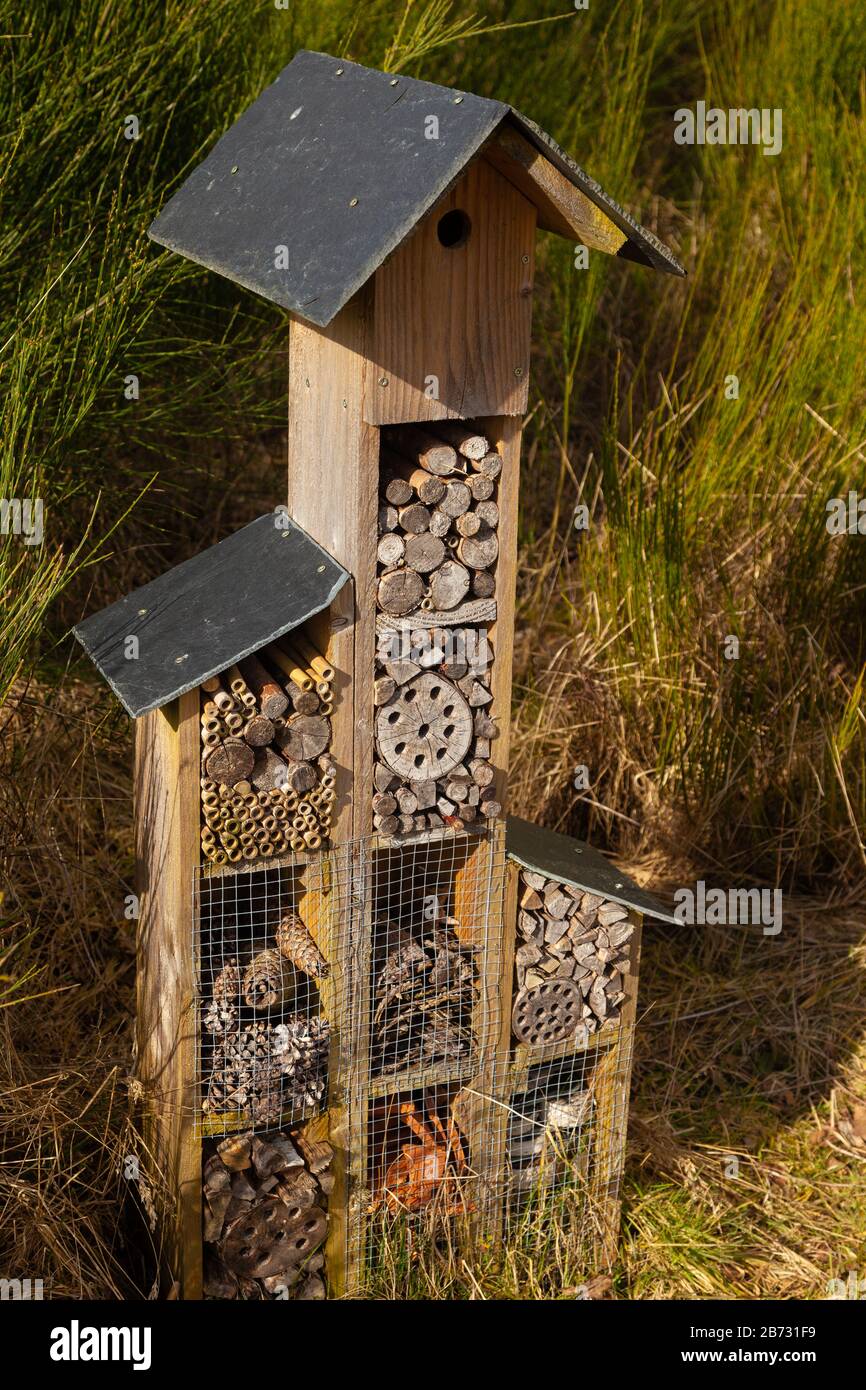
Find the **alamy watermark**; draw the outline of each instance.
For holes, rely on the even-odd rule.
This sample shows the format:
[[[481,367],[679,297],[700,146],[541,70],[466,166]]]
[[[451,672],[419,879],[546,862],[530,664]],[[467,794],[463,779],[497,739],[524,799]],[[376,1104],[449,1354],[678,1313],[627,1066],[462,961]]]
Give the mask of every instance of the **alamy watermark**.
[[[781,108],[708,108],[706,101],[698,101],[695,108],[680,108],[674,112],[674,141],[681,145],[762,145],[764,156],[775,156],[781,153],[783,117]]]
[[[37,546],[42,544],[44,536],[44,509],[42,499],[0,498],[0,535],[6,536],[13,535],[22,539],[25,545]]]
[[[0,1278],[0,1301],[42,1301],[44,1296],[44,1281],[40,1278]]]
[[[782,928],[782,894],[780,889],[735,889],[707,888],[705,882],[700,879],[693,888],[680,888],[674,893],[675,907],[674,916],[679,923],[691,925],[761,925],[765,936],[776,936]]]

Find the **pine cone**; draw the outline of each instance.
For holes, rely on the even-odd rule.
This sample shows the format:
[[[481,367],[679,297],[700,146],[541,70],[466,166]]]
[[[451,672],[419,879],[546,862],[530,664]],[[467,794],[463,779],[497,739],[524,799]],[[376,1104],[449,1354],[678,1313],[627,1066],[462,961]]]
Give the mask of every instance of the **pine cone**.
[[[316,979],[322,979],[328,975],[329,967],[303,921],[297,913],[290,911],[283,916],[276,930],[276,943],[281,954],[303,972]]]
[[[214,983],[211,1000],[204,1013],[203,1020],[204,1027],[215,1036],[233,1033],[237,1025],[237,1008],[241,995],[241,975],[236,959],[231,959],[226,962]]]

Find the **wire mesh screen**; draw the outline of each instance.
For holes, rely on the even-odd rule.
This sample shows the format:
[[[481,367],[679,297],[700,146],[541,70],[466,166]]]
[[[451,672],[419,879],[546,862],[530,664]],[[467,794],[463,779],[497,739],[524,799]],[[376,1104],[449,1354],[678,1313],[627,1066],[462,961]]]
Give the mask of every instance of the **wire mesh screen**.
[[[298,1149],[315,1133],[334,1155],[338,1225],[334,1241],[344,1289],[376,1288],[382,1270],[413,1265],[422,1246],[476,1245],[506,1236],[541,1252],[566,1234],[591,1256],[612,1241],[624,1143],[637,969],[637,920],[625,908],[532,871],[521,870],[510,920],[504,918],[509,873],[503,823],[493,820],[479,833],[447,831],[395,842],[374,836],[269,868],[209,869],[199,879],[197,940],[202,1133],[238,1143],[262,1139]],[[291,1186],[283,1169],[255,1180],[258,1199]]]
[[[320,946],[328,947],[321,906],[321,881],[330,861],[324,858],[308,864],[295,861],[283,866],[240,873],[219,872],[200,878],[198,893],[198,938],[196,944],[199,990],[199,1072],[202,1088],[202,1129],[209,1134],[268,1127],[314,1114],[326,1106],[331,1026],[321,998],[330,981],[333,968]]]
[[[502,840],[490,835],[446,835],[437,839],[426,838],[411,845],[380,847],[372,851],[371,984],[369,1071],[371,1079],[396,1077],[405,1072],[445,1068],[451,1077],[473,1067],[490,1020],[483,985],[492,947],[501,937],[501,885],[504,868]]]

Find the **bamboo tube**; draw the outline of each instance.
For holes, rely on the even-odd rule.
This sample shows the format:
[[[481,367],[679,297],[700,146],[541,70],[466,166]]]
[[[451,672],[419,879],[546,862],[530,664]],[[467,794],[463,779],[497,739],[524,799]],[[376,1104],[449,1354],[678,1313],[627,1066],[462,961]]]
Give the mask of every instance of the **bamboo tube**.
[[[292,821],[292,827],[297,831],[304,831],[306,824],[304,816],[299,813],[295,815]]]
[[[249,818],[255,823],[261,822],[265,814],[265,809],[257,804],[249,808]]]
[[[268,858],[273,856],[274,852],[274,846],[270,842],[266,842],[258,847],[258,852],[261,857]]]
[[[248,796],[252,790],[251,784],[247,781],[242,781],[235,784],[234,791],[236,795],[243,797]]]
[[[291,642],[311,668],[324,681],[330,683],[335,678],[335,668],[330,665],[304,634],[294,631],[291,637]]]
[[[213,702],[222,713],[231,712],[237,710],[237,700],[220,685],[213,697]]]
[[[235,863],[240,861],[242,858],[242,852],[238,846],[237,848],[233,848],[226,851],[229,862]]]
[[[255,829],[257,822],[250,817],[246,816],[240,821],[241,833],[250,834]]]
[[[213,693],[222,689],[220,677],[216,675],[204,680],[201,684],[201,689],[208,693]]]
[[[282,673],[286,676],[302,691],[310,691],[313,687],[313,680],[306,674],[301,664],[294,660],[275,644],[272,644],[265,649],[266,653],[277,666]]]
[[[239,713],[230,712],[224,716],[224,721],[226,726],[230,733],[236,734],[241,732],[245,722]]]
[[[290,837],[290,841],[291,849],[295,852],[302,851],[305,847],[305,842],[303,837],[299,832]]]
[[[256,843],[261,844],[269,838],[267,830],[263,826],[259,825],[253,833],[253,838]]]
[[[308,830],[303,837],[305,844],[311,849],[316,849],[320,847],[322,842],[321,836],[312,830]]]
[[[288,810],[283,806],[276,806],[273,810],[272,815],[278,824],[282,823],[288,820]]]
[[[227,673],[231,690],[244,704],[255,703],[255,698],[247,685],[242,673],[237,665],[233,665],[228,668]]]
[[[218,865],[224,865],[227,861],[227,853],[222,849],[217,849],[214,853],[212,857],[213,862]]]

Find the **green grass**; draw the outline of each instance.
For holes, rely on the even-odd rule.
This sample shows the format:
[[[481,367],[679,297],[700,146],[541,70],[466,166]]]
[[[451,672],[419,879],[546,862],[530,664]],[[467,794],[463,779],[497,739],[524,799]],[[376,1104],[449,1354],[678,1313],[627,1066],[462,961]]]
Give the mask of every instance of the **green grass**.
[[[131,875],[127,724],[67,636],[72,622],[217,538],[284,495],[285,318],[270,305],[148,243],[145,228],[184,175],[300,47],[318,48],[507,99],[539,121],[618,199],[671,244],[690,272],[680,281],[592,253],[588,271],[575,271],[570,245],[542,236],[536,281],[535,354],[526,432],[515,697],[515,808],[617,851],[655,881],[780,885],[788,895],[780,943],[683,934],[647,937],[622,1256],[614,1287],[629,1296],[821,1296],[827,1278],[863,1261],[862,1147],[850,1117],[862,1100],[862,917],[866,812],[866,537],[827,535],[826,501],[866,485],[863,149],[866,145],[865,21],[860,1],[624,0],[575,12],[567,0],[466,3],[274,4],[234,0],[152,6],[85,0],[73,7],[5,0],[0,10],[0,496],[45,500],[45,545],[0,537],[3,869],[2,974],[3,1059],[21,1143],[6,1189],[16,1247],[64,1288],[118,1292],[123,1255],[113,1245],[117,1153],[127,1120],[118,1077],[128,1068],[131,960],[121,904]],[[785,147],[776,159],[751,148],[674,145],[673,111],[700,98],[721,106],[782,107]],[[554,1294],[515,1245],[509,1270],[462,1273],[458,1296]],[[742,1180],[718,1177],[725,1144],[745,1155]],[[579,500],[592,511],[588,534],[570,526]],[[588,765],[591,790],[574,791],[575,765]],[[138,142],[122,135],[128,113],[140,119]],[[138,401],[123,397],[130,372],[141,381]],[[19,1180],[37,1194],[30,1209],[17,1198]],[[739,659],[725,659],[727,637],[739,638]],[[22,996],[62,989],[30,1005]]]

